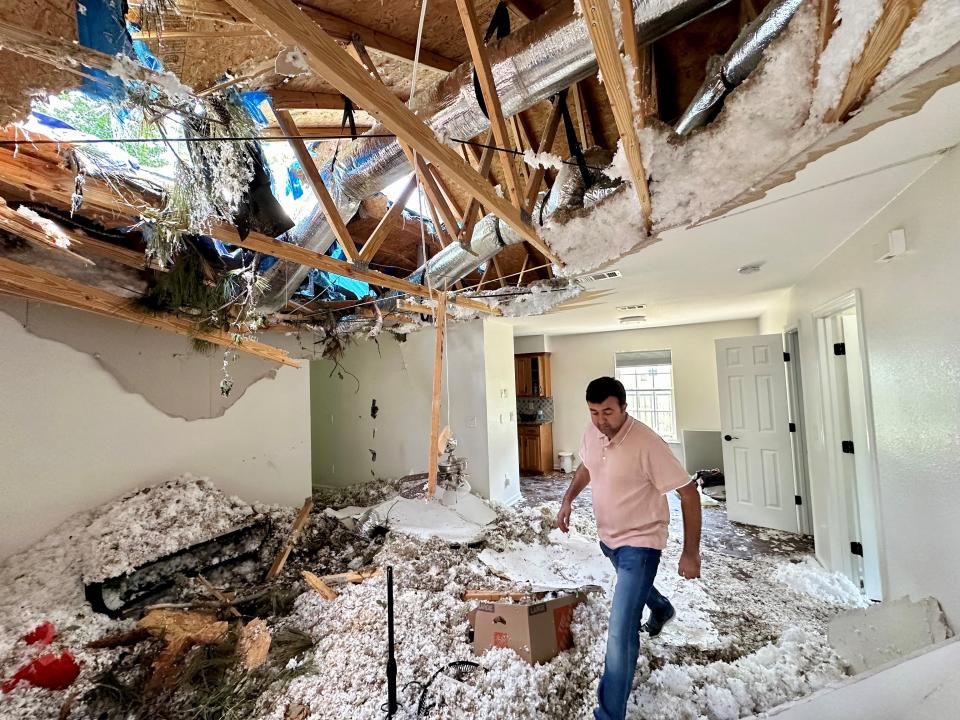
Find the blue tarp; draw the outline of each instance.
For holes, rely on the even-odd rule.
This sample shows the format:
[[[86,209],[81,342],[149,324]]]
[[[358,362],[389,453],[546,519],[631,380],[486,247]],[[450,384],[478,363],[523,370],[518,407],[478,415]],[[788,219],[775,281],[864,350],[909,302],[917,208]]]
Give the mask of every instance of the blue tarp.
[[[79,44],[112,56],[119,54],[135,57],[133,44],[127,30],[124,18],[125,0],[83,0],[77,3],[77,23]],[[121,80],[98,69],[84,68],[85,72],[95,77],[96,80],[85,79],[81,90],[90,97],[107,100],[118,100],[125,97],[126,91]]]

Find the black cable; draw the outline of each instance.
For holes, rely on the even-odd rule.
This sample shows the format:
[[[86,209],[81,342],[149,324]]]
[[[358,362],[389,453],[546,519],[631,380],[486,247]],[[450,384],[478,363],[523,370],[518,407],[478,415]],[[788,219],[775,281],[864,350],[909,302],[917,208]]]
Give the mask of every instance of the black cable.
[[[406,692],[407,688],[418,686],[421,690],[417,706],[417,717],[423,717],[428,710],[432,709],[435,705],[426,705],[428,691],[438,676],[442,673],[451,668],[459,672],[469,669],[482,669],[478,663],[471,661],[462,660],[451,662],[435,671],[428,682],[424,683],[416,680],[407,683],[402,689]]]

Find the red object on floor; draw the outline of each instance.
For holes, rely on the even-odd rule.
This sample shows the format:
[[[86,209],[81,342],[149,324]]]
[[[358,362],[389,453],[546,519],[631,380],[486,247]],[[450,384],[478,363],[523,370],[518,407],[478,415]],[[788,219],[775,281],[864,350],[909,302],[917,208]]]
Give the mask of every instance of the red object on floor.
[[[43,646],[49,645],[54,638],[56,633],[55,627],[52,623],[47,621],[40,624],[34,630],[27,634],[21,638],[28,644],[39,644]]]
[[[8,680],[2,686],[2,692],[8,693],[15,688],[20,681],[24,680],[35,686],[53,690],[59,690],[64,689],[73,683],[79,675],[79,666],[72,654],[68,650],[59,654],[53,653],[47,653],[36,658],[22,667]]]

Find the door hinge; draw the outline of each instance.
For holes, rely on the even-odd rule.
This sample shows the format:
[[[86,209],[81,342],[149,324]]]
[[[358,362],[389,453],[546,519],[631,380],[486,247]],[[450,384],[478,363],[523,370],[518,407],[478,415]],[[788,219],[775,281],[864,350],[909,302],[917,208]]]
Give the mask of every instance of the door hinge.
[[[851,553],[858,556],[863,557],[863,548],[862,543],[854,541],[855,542],[851,542],[850,547]]]
[[[842,356],[846,355],[845,343],[841,342],[842,343],[834,343],[834,355],[838,356]]]
[[[791,356],[789,352],[784,352],[783,354],[783,358],[784,362],[788,362],[791,360]]]
[[[802,501],[802,497],[799,495],[795,495],[795,505],[799,506],[803,504]]]
[[[797,432],[797,428],[796,423],[792,422],[790,422],[788,426],[790,432],[792,433]]]
[[[846,440],[841,443],[842,452],[848,454],[853,454],[855,453],[853,441]]]

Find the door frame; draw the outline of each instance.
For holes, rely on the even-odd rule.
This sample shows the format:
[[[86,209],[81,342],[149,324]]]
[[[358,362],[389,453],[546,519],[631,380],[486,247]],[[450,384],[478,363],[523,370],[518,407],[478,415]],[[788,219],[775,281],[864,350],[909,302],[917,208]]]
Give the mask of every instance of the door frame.
[[[814,536],[814,528],[812,506],[812,495],[808,459],[808,450],[806,442],[806,422],[805,418],[800,346],[800,333],[799,324],[795,323],[784,328],[783,334],[785,350],[791,359],[786,364],[788,400],[792,421],[797,429],[791,436],[794,459],[795,492],[801,500],[797,508],[798,527],[801,534]]]
[[[831,320],[849,309],[855,309],[857,334],[860,351],[863,406],[866,427],[867,447],[856,452],[866,454],[867,460],[863,465],[869,476],[864,478],[857,477],[857,500],[859,507],[866,507],[873,515],[873,537],[860,536],[862,544],[870,543],[877,551],[881,599],[885,596],[888,586],[885,552],[881,541],[883,537],[878,467],[870,375],[861,296],[859,289],[855,289],[817,307],[812,313],[816,336],[819,371],[819,396],[828,481],[844,476],[840,428],[841,414],[839,406],[837,368],[833,352]],[[828,520],[831,526],[832,557],[840,559],[840,570],[850,578],[854,573],[849,544],[852,532],[849,516],[851,509],[844,489],[829,481],[825,490],[831,498]],[[849,396],[841,399],[849,404]]]

